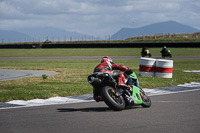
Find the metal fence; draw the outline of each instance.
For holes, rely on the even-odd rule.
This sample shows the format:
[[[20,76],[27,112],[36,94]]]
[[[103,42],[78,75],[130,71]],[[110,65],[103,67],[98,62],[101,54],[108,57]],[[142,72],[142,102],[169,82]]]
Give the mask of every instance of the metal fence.
[[[106,35],[103,37],[97,36],[99,37],[91,36],[66,36],[50,37],[48,36],[44,37],[40,37],[34,38],[36,37],[30,38],[31,37],[27,38],[20,37],[18,38],[13,38],[5,37],[7,38],[2,38],[0,44],[11,43],[21,43],[38,42],[43,42],[47,41],[58,42],[75,41],[103,41],[120,40],[137,40],[154,39],[164,39],[181,38],[186,38],[184,39],[191,38],[200,38],[200,32],[196,32],[198,33],[180,34],[174,34],[176,33],[170,34],[163,34],[147,35],[137,36],[131,37],[131,35],[127,36],[123,35],[117,36]]]

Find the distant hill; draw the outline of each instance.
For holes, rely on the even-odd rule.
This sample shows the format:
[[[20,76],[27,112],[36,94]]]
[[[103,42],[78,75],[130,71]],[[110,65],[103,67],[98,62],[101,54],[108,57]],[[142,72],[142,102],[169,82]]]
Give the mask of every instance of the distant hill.
[[[199,32],[200,30],[187,25],[182,24],[174,21],[166,21],[164,22],[156,23],[148,25],[143,27],[137,28],[123,28],[121,29],[113,35],[111,37],[112,40],[121,39],[123,38],[124,39],[131,37],[139,36],[144,35],[162,34],[175,33],[181,34],[182,33],[192,33]]]
[[[70,40],[70,37],[73,41],[76,40],[80,40],[91,37],[92,36],[82,34],[75,32],[70,32],[62,29],[50,27],[45,27],[43,28],[31,28],[21,29],[23,33],[25,33],[32,36],[36,38],[37,38],[41,37],[40,38],[41,41],[45,41],[47,38],[47,36],[49,40],[54,41],[58,41],[60,38],[60,41],[69,40]]]
[[[4,43],[9,42],[23,42],[21,41],[25,42],[26,40],[24,39],[30,38],[32,37],[27,34],[15,31],[9,30],[0,30],[0,40],[1,38],[0,42],[6,42]]]
[[[49,41],[68,41],[71,39],[72,41],[85,40],[96,40],[97,38],[87,35],[82,34],[75,32],[71,32],[56,28],[49,27],[45,27],[43,28],[27,28],[11,30],[0,30],[0,43],[1,43],[3,39],[5,43],[10,42],[26,42],[24,41],[31,42],[39,42],[37,41],[43,42],[47,40],[47,36]]]

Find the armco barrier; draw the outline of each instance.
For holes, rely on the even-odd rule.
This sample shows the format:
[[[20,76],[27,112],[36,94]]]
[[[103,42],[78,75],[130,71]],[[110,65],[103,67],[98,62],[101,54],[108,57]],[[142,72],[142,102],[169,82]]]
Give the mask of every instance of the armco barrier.
[[[81,43],[65,43],[49,44],[44,44],[43,43],[42,48],[141,48],[145,46],[148,47],[164,47],[162,46],[171,47],[200,47],[200,42],[174,42],[164,43],[160,42],[156,43],[157,42],[151,43],[142,43],[126,42],[109,42],[109,41],[106,43],[84,43],[84,41]]]
[[[139,74],[140,76],[157,77],[168,78],[172,78],[173,70],[173,60],[165,60],[161,59],[147,58],[141,57],[140,60],[139,70]]]
[[[155,76],[156,77],[171,78],[172,78],[173,70],[173,60],[169,60],[157,59],[156,61]]]
[[[28,49],[41,48],[40,44],[6,44],[4,45],[0,45],[0,49],[7,49],[11,48],[18,49]]]
[[[141,57],[140,59],[139,74],[141,76],[150,76],[148,77],[152,76],[152,78],[155,74],[155,69],[154,71],[155,67],[156,59],[152,58],[147,58]]]
[[[100,43],[86,42],[85,44],[84,40],[81,44],[81,42],[79,43],[67,42],[69,43],[43,43],[41,46],[40,43],[36,44],[11,44],[5,43],[7,44],[0,44],[0,48],[141,48],[145,46],[150,48],[151,47],[161,47],[165,46],[170,47],[191,47],[195,48],[195,47],[199,48],[200,46],[200,42],[168,42],[164,43],[160,42],[148,43],[143,43],[125,42],[109,42],[109,41],[104,43]]]

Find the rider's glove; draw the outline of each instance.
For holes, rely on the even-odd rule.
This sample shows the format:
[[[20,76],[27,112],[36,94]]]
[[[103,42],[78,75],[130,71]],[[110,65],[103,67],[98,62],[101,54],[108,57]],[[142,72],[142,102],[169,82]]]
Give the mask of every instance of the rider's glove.
[[[130,70],[124,72],[127,74],[128,75],[129,75],[133,73],[133,72],[130,68]]]

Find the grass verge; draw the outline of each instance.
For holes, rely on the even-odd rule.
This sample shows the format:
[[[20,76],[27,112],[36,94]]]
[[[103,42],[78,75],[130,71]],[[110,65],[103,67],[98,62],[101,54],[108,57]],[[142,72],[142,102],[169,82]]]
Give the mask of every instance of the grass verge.
[[[53,61],[50,60],[46,61],[0,61],[0,69],[22,69],[43,70],[47,70],[60,72],[60,74],[52,76],[48,76],[48,78],[44,79],[41,77],[34,77],[15,80],[7,81],[0,81],[0,102],[5,102],[13,100],[28,100],[38,98],[47,98],[51,97],[60,96],[79,95],[92,93],[92,87],[87,81],[87,76],[92,73],[93,69],[99,62],[99,60],[53,60]],[[174,60],[174,66],[173,77],[172,79],[168,79],[152,77],[144,77],[138,76],[139,80],[141,88],[149,88],[162,87],[176,85],[188,82],[196,81],[200,81],[200,75],[195,73],[186,73],[182,70],[199,70],[200,60],[178,60]],[[138,75],[139,71],[138,72],[139,66],[139,60],[115,60],[116,63],[121,64],[128,66],[135,71],[137,75]]]
[[[141,56],[141,48],[68,48],[65,49],[0,49],[0,57],[63,57],[82,56],[103,56],[108,55],[112,57],[113,56]],[[200,48],[168,48],[170,49],[173,56],[200,56]],[[161,56],[160,52],[162,48],[149,48],[150,52],[151,52],[152,56]]]

